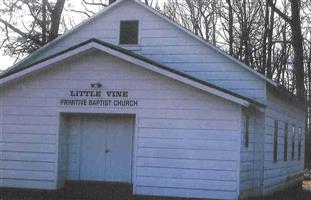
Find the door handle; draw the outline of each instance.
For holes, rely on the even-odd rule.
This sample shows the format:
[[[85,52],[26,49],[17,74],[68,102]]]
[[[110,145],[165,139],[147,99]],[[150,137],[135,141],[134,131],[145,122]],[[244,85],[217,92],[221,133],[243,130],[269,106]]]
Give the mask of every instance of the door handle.
[[[106,149],[105,152],[106,154],[110,152],[110,150]]]

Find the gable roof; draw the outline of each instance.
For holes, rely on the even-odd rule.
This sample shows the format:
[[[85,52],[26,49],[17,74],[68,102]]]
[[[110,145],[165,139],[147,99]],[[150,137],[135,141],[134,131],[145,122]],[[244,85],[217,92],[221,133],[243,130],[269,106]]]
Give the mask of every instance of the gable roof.
[[[161,14],[157,11],[138,0],[130,0],[132,1],[143,7],[147,10],[158,16],[171,24],[177,28],[177,29],[181,30],[199,41],[204,44],[216,51],[222,55],[228,58],[235,63],[236,63],[240,66],[268,83],[273,86],[277,86],[278,84],[272,80],[259,73],[230,55],[211,44],[180,25]],[[119,0],[114,3],[113,4],[108,6],[93,16],[89,18],[70,30],[44,46],[39,49],[22,60],[14,65],[4,72],[13,70],[13,72],[15,68],[22,68],[26,65],[32,64],[31,61],[35,57],[51,47],[59,41],[65,38],[97,18],[103,14],[116,7],[122,3],[123,2],[129,0]]]
[[[247,107],[251,106],[252,104],[263,107],[264,105],[254,100],[237,94],[227,90],[214,85],[210,83],[173,69],[137,54],[115,45],[97,40],[98,39],[92,39],[72,47],[54,55],[30,65],[19,68],[15,68],[8,71],[0,75],[0,87],[20,77],[22,77],[68,58],[73,56],[84,52],[91,49],[96,49],[114,56],[126,61],[160,74],[196,88],[238,104]]]

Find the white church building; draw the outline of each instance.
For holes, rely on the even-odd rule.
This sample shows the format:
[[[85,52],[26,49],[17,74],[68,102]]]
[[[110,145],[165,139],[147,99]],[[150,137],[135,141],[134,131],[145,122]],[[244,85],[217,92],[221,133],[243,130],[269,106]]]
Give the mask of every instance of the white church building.
[[[304,166],[305,115],[304,104],[276,83],[250,68],[137,0],[118,0],[97,14],[35,52],[0,75],[0,188],[13,188],[55,190],[61,188],[66,181],[90,181],[130,183],[133,187],[133,195],[143,195],[220,199],[234,199],[266,195],[302,183]]]

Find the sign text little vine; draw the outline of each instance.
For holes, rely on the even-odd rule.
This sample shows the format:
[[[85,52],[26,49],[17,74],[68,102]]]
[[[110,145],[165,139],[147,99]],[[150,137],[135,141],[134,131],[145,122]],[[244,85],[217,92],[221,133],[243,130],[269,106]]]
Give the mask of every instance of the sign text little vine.
[[[129,99],[129,92],[127,91],[111,91],[91,90],[73,90],[69,92],[70,99],[61,99],[60,101],[60,105],[63,106],[84,106],[105,107],[137,107],[138,105],[138,101],[133,99]]]

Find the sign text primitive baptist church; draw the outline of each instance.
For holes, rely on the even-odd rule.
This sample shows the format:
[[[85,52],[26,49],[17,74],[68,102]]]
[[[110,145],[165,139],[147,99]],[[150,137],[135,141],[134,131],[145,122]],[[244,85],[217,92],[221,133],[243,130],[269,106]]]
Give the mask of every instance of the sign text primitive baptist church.
[[[106,107],[136,107],[138,106],[138,102],[137,100],[129,99],[129,92],[127,91],[111,91],[91,90],[73,90],[69,92],[70,98],[71,99],[61,99],[60,101],[60,105],[63,106],[85,106]]]

